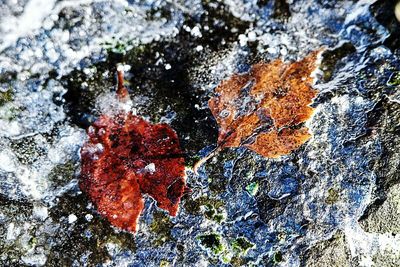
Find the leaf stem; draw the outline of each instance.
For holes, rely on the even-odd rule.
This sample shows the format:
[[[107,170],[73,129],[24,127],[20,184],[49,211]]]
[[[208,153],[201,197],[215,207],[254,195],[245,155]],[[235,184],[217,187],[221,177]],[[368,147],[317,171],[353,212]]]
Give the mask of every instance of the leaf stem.
[[[116,92],[118,97],[121,101],[125,101],[129,99],[129,94],[127,89],[124,85],[124,72],[122,68],[117,68],[117,83],[118,83]]]
[[[194,172],[197,176],[198,172],[198,168],[207,161],[211,158],[217,154],[222,150],[222,146],[218,146],[212,150],[209,154],[202,158],[194,164],[193,169]]]

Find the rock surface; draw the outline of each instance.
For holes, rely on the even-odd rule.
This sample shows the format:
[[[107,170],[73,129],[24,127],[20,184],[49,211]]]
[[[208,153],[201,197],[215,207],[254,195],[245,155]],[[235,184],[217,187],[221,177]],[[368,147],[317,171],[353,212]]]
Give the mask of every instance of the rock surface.
[[[102,0],[52,1],[32,0],[4,0],[0,5],[0,266],[301,266],[398,266],[400,255],[399,213],[400,151],[400,24],[394,13],[397,0],[334,1],[283,0],[265,1],[233,0],[211,1],[205,0],[147,1],[129,0],[112,1]],[[185,157],[187,182],[193,193],[183,197],[177,217],[172,217],[157,207],[152,197],[146,196],[137,236],[114,228],[97,211],[86,195],[79,190],[80,149],[87,138],[85,130],[102,114],[113,111],[112,97],[116,82],[115,74],[118,66],[125,70],[127,87],[133,104],[131,111],[153,123],[168,123],[177,134]],[[315,73],[317,95],[313,103],[314,113],[306,125],[313,136],[299,150],[276,159],[267,159],[245,148],[226,149],[208,160],[195,174],[190,170],[193,163],[214,149],[218,138],[218,126],[209,109],[208,102],[218,84],[235,73],[246,73],[256,62],[280,59],[284,62],[293,62],[322,47],[326,49],[321,58],[322,68]]]

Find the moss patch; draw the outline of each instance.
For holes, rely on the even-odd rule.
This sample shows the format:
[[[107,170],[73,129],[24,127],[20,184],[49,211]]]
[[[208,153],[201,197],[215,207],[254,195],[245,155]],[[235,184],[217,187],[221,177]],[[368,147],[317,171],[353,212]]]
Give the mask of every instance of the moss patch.
[[[400,84],[400,72],[393,72],[390,77],[387,83],[390,86],[399,86]]]
[[[4,104],[9,102],[13,100],[13,93],[11,89],[8,89],[8,90],[4,92],[0,92],[0,106],[3,106]]]
[[[184,202],[183,206],[188,213],[196,215],[204,214],[207,219],[213,220],[220,223],[225,219],[224,210],[224,206],[225,206],[223,201],[218,199],[212,198],[205,196],[203,196],[196,199],[187,198]]]
[[[281,252],[279,251],[278,251],[274,253],[272,257],[272,262],[276,264],[282,262],[283,258],[283,256]]]
[[[102,45],[110,55],[112,53],[124,55],[130,50],[133,48],[133,41],[129,40],[128,41],[124,41],[117,39],[113,38],[111,39],[113,40],[104,42]]]
[[[243,237],[239,237],[233,241],[231,246],[232,246],[233,251],[239,254],[245,255],[251,249],[255,247],[255,244],[249,241],[245,238]]]
[[[329,188],[331,189],[328,189],[328,193],[326,198],[325,201],[327,204],[331,205],[337,202],[339,198],[339,194],[337,190],[333,188]]]
[[[63,164],[60,164],[54,167],[50,172],[48,176],[49,180],[57,185],[64,184],[68,182],[73,178],[76,167],[74,162],[73,161],[69,161]]]
[[[225,249],[225,247],[222,242],[222,238],[219,234],[215,233],[211,233],[209,234],[201,235],[196,238],[200,241],[201,246],[202,246],[207,249],[208,249],[215,255],[221,254]]]
[[[254,182],[250,183],[250,184],[246,186],[246,190],[250,195],[255,196],[257,193],[259,188],[259,184],[257,182]]]
[[[174,226],[169,217],[164,212],[160,211],[155,211],[153,214],[153,220],[151,224],[150,225],[150,230],[155,234],[155,238],[153,242],[155,246],[160,246],[166,242],[170,240],[172,240],[171,231],[172,227]]]

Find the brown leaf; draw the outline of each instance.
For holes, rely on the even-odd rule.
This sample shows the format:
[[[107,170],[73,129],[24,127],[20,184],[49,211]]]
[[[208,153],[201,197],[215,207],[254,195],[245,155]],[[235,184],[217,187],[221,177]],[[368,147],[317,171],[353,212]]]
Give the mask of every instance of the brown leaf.
[[[312,87],[313,78],[310,76],[316,67],[316,60],[320,51],[315,51],[300,61],[287,64],[278,59],[268,63],[262,62],[254,65],[247,74],[235,74],[230,79],[223,81],[215,90],[216,95],[209,100],[209,107],[219,126],[219,135],[216,151],[226,147],[234,147],[245,146],[266,157],[275,158],[289,153],[298,148],[310,138],[310,134],[307,128],[300,125],[312,116],[313,108],[309,106],[316,95],[316,91]]]

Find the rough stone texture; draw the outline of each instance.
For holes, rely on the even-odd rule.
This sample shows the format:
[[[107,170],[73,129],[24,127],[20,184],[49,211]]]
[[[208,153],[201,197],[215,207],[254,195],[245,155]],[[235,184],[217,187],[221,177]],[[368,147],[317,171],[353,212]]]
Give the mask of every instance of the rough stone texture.
[[[397,220],[379,222],[381,216],[395,216],[393,200],[399,183],[400,149],[399,140],[400,66],[398,42],[399,23],[392,14],[396,1],[377,0],[259,1],[238,0],[120,1],[95,0],[59,1],[5,1],[0,2],[0,229],[0,266],[60,266],[166,266],[298,266],[311,260],[333,264],[334,256],[346,256],[350,266],[395,266],[400,246]],[[117,65],[125,70],[127,87],[133,104],[132,111],[152,123],[168,123],[178,135],[187,165],[187,182],[193,193],[183,197],[177,217],[171,217],[157,208],[153,199],[146,197],[137,236],[115,229],[99,215],[91,202],[79,188],[76,179],[80,172],[79,151],[86,138],[85,130],[100,114],[109,112],[113,105],[110,98],[115,90]],[[317,95],[312,105],[315,111],[306,126],[313,135],[300,149],[277,159],[266,159],[245,148],[223,150],[200,168],[198,175],[189,170],[191,165],[216,147],[219,130],[207,104],[219,83],[233,74],[247,72],[252,65],[262,60],[269,62],[279,58],[285,62],[297,61],[321,47],[328,49],[322,56],[322,69],[315,73]],[[239,240],[246,240],[251,248],[238,249]],[[342,233],[343,237],[331,238],[334,233]]]
[[[331,239],[325,241],[319,242],[307,249],[303,257],[304,257],[301,266],[312,267],[322,267],[329,266],[334,267],[351,266],[351,255],[346,243],[344,234],[340,232],[334,235]]]
[[[360,223],[363,229],[368,232],[383,233],[387,233],[395,235],[400,233],[400,184],[397,184],[389,188],[386,198],[382,204],[376,206],[375,210],[371,211],[366,218],[362,219]]]
[[[391,251],[386,251],[388,252],[381,252],[374,255],[373,261],[375,266],[395,267],[400,266],[400,256],[392,253]]]

